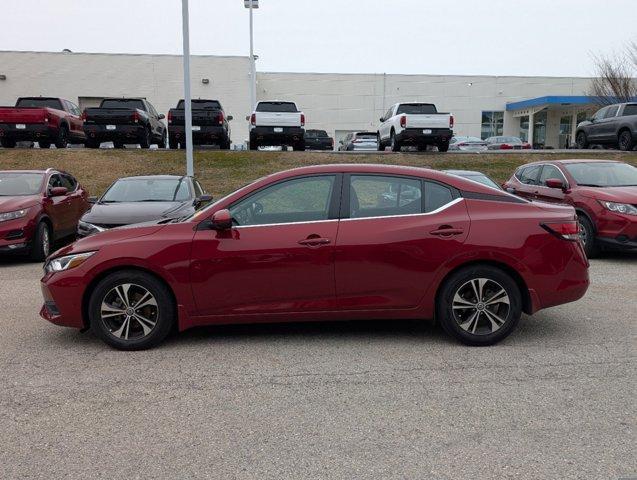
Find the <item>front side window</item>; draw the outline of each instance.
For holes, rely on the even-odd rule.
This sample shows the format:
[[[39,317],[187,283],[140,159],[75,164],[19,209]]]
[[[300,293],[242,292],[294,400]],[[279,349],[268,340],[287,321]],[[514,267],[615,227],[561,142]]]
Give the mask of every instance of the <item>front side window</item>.
[[[607,110],[608,112],[608,107],[605,107],[597,111],[593,117],[593,119],[597,121],[602,119],[605,117]]]
[[[521,183],[529,185],[537,185],[537,179],[539,174],[542,167],[541,165],[534,165],[536,166],[531,166],[521,169],[516,175]]]
[[[551,179],[556,179],[563,180],[563,176],[558,168],[552,165],[545,165],[540,176],[539,184],[546,187],[546,180]]]
[[[402,177],[391,177],[371,175],[351,175],[350,180],[350,209],[349,214],[350,218],[363,218],[383,216],[392,216],[422,213],[422,182],[418,179]]]
[[[239,226],[248,226],[287,223],[296,223],[325,220],[329,219],[330,202],[335,181],[335,175],[326,175],[322,176],[304,177],[286,181],[272,185],[248,196],[229,208],[235,224]]]
[[[615,117],[619,108],[618,104],[614,106],[609,106],[604,118],[611,118]]]

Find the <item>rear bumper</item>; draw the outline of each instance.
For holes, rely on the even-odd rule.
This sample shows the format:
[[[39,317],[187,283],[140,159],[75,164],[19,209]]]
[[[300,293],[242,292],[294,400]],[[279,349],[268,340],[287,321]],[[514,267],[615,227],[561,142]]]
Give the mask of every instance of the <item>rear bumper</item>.
[[[106,125],[98,124],[84,124],[84,130],[87,140],[100,141],[100,142],[115,141],[136,140],[143,136],[146,128],[143,124],[125,125],[115,125],[115,130],[107,130]]]
[[[329,143],[318,142],[306,139],[305,142],[306,150],[333,150],[333,146],[330,141]]]
[[[268,145],[277,146],[283,144],[305,142],[304,138],[305,130],[301,127],[262,127],[258,126],[250,129],[250,141],[251,143],[255,141],[262,145]],[[275,128],[283,130],[280,133],[274,130]]]
[[[425,129],[415,128],[407,128],[396,135],[396,139],[400,142],[405,144],[420,145],[434,145],[438,143],[442,143],[449,142],[453,135],[453,131],[450,129],[426,129],[431,130],[431,134],[424,134]]]
[[[16,124],[0,124],[0,138],[1,138],[13,141],[53,141],[57,136],[57,128],[51,126],[47,124],[25,124],[25,129],[20,129],[16,128]]]
[[[200,126],[200,130],[192,130],[193,142],[196,145],[200,145],[217,144],[229,141],[228,131],[224,127],[218,126]],[[169,126],[169,136],[171,141],[178,142],[185,141],[185,126]]]

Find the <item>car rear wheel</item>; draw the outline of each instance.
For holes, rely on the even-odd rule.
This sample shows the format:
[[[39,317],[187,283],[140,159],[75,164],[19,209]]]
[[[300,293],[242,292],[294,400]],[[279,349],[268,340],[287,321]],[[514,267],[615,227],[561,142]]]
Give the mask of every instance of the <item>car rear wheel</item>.
[[[152,347],[160,343],[170,332],[176,320],[175,305],[171,293],[165,284],[153,276],[140,271],[130,270],[111,273],[99,283],[91,295],[89,303],[89,316],[91,328],[104,342],[120,350],[139,350]]]
[[[39,144],[40,149],[49,149],[51,145],[51,142],[46,142],[40,141]]]
[[[14,140],[6,139],[2,138],[4,139],[0,139],[0,145],[4,148],[14,148],[16,145],[16,141]]]
[[[177,149],[178,147],[178,142],[174,139],[169,137],[168,140],[168,148],[171,149]]]
[[[100,146],[100,141],[88,140],[84,142],[85,148],[96,149],[98,149]]]
[[[46,259],[50,253],[51,243],[51,232],[47,223],[43,221],[38,224],[32,244],[30,254],[30,258],[34,261],[42,261]]]
[[[150,148],[152,137],[151,133],[149,129],[144,129],[144,131],[142,134],[141,138],[139,139],[139,143],[141,148],[146,149]]]
[[[250,141],[250,145],[249,146],[250,150],[257,151],[259,146],[257,141],[256,140],[254,141]]]
[[[377,138],[377,150],[379,151],[383,151],[385,150],[385,146],[381,139],[380,135],[378,135]]]
[[[631,133],[629,130],[625,130],[620,133],[618,140],[618,146],[621,151],[632,151],[634,147],[634,141]]]
[[[444,143],[439,143],[437,146],[439,152],[447,152],[449,148],[449,142],[442,142]]]
[[[485,346],[495,344],[509,335],[515,328],[521,316],[521,294],[515,281],[506,273],[500,269],[489,265],[475,265],[458,270],[447,279],[442,287],[437,299],[436,315],[444,330],[453,337],[465,344],[475,346]]]
[[[162,149],[166,148],[167,140],[167,136],[165,131],[164,131],[158,144],[158,148]]]
[[[293,144],[292,148],[294,152],[295,151],[305,151],[305,143],[303,142],[298,142],[300,143]]]
[[[113,141],[113,145],[115,149],[123,149],[124,147],[124,143],[117,141]]]
[[[392,130],[390,138],[390,143],[391,151],[394,152],[400,152],[401,148],[401,144],[400,143],[396,138],[395,134]]]
[[[58,131],[58,136],[55,142],[56,149],[57,148],[67,148],[68,144],[68,129],[65,125],[61,125]]]
[[[587,149],[589,145],[586,135],[583,131],[582,131],[577,134],[576,139],[576,144],[579,149]]]
[[[588,258],[591,258],[595,256],[599,253],[599,249],[596,243],[595,236],[595,230],[591,221],[584,215],[580,214],[578,217],[580,236],[583,246],[585,252]]]

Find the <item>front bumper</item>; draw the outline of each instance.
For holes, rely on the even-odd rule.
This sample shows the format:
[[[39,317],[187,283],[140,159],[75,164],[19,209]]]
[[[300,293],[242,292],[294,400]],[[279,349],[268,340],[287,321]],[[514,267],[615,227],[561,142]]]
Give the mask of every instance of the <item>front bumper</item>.
[[[84,328],[82,301],[86,284],[86,279],[80,275],[82,271],[82,266],[77,269],[64,272],[50,273],[46,273],[41,281],[41,287],[44,303],[40,311],[40,316],[46,320],[57,325],[78,328]]]
[[[53,127],[46,123],[41,124],[25,124],[25,128],[23,129],[16,128],[16,124],[0,124],[0,138],[1,138],[13,141],[32,141],[36,142],[41,141],[53,142],[56,138],[57,130]]]
[[[256,142],[260,145],[277,146],[305,142],[304,138],[305,132],[302,127],[262,127],[258,126],[250,129],[250,143]],[[281,129],[281,132],[275,131],[275,129]]]
[[[629,251],[637,249],[637,216],[617,213],[604,210],[597,213],[596,224],[596,240],[605,248],[616,250],[627,250]]]
[[[407,128],[396,134],[396,138],[400,143],[414,145],[432,145],[449,142],[453,135],[453,131],[447,128],[443,129],[426,129],[431,130],[431,134],[424,134],[425,129],[417,128]]]
[[[0,222],[0,254],[17,253],[22,253],[29,250],[35,229],[35,223],[27,217],[4,222]]]
[[[125,125],[115,125],[115,130],[107,130],[107,125],[99,124],[84,124],[84,130],[87,140],[104,142],[111,141],[120,141],[124,142],[128,140],[134,140],[134,143],[145,135],[145,127],[143,124]]]
[[[223,127],[219,126],[200,126],[200,130],[195,130],[193,125],[192,135],[193,137],[193,144],[198,145],[204,145],[219,144],[225,142],[229,142],[229,138],[227,130]],[[172,142],[179,143],[185,140],[185,126],[169,126],[169,136]]]

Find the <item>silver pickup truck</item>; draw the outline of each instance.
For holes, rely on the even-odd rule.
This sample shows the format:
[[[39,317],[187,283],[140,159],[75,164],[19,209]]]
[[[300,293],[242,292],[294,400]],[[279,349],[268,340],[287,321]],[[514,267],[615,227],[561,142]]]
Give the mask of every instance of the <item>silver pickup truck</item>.
[[[637,143],[637,103],[630,102],[611,105],[602,108],[595,113],[592,118],[581,123],[577,126],[576,137],[577,148],[585,149],[592,145],[608,145],[617,147],[623,151],[632,151]]]

